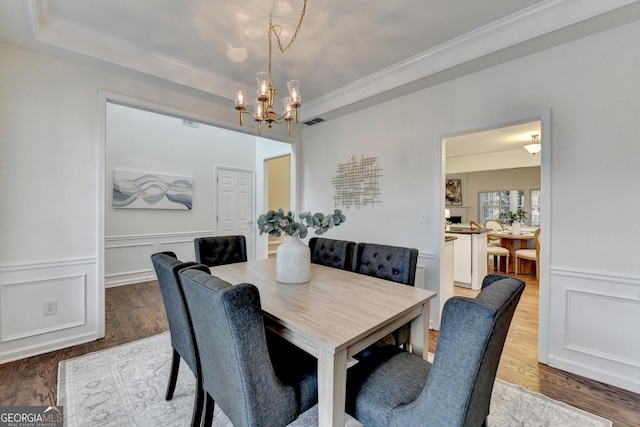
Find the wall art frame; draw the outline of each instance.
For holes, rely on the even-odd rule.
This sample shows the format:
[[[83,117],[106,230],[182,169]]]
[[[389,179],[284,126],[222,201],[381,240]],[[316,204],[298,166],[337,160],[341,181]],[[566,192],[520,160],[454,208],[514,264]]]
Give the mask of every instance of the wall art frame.
[[[120,170],[114,170],[113,185],[113,199],[112,206],[115,208],[191,210],[193,206],[193,179],[190,177],[155,173]]]
[[[462,179],[445,179],[445,202],[446,206],[463,206],[463,192]]]

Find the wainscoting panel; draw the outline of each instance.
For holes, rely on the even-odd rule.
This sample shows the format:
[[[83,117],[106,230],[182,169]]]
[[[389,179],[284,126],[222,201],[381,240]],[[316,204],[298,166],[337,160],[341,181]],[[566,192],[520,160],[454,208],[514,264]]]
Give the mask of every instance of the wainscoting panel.
[[[98,339],[104,335],[104,291],[101,280],[97,278],[97,258],[93,258],[58,260],[17,265],[0,265],[0,364]]]
[[[34,281],[5,285],[0,288],[0,299],[2,306],[0,317],[2,326],[0,337],[0,342],[4,342],[81,325],[85,323],[85,297],[86,279],[84,275],[54,278],[50,278]]]
[[[551,306],[549,360],[549,365],[639,393],[640,387],[640,279],[616,276],[599,273],[588,273],[556,269],[551,271],[550,294]],[[639,321],[629,322],[631,318]]]
[[[205,230],[205,231],[121,236],[108,236],[105,240],[105,286],[110,287],[155,280],[156,278],[150,258],[153,253],[169,251],[176,253],[177,257],[183,261],[195,261],[194,238],[216,235],[214,230]]]

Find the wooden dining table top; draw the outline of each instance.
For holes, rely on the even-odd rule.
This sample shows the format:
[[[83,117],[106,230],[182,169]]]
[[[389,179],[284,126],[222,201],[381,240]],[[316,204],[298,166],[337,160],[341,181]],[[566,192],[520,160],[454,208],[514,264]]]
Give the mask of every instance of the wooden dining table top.
[[[311,281],[301,284],[292,284],[280,283],[275,280],[275,260],[268,259],[211,267],[211,274],[232,284],[247,283],[254,284],[259,290],[264,314],[284,327],[305,335],[312,335],[314,340],[333,352],[345,348],[378,329],[381,324],[388,323],[408,310],[417,310],[427,301],[436,296],[434,292],[369,276],[311,263]]]
[[[518,240],[530,240],[534,239],[534,232],[522,232],[518,235],[514,235],[511,231],[505,231],[492,231],[488,233],[488,237],[492,237],[509,239]]]

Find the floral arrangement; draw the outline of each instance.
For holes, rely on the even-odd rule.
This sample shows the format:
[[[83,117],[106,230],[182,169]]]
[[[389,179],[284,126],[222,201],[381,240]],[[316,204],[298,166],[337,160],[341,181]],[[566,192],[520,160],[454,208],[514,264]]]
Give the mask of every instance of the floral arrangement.
[[[315,229],[315,234],[320,236],[332,228],[341,224],[346,221],[346,217],[338,208],[331,213],[325,215],[321,213],[316,213],[312,215],[310,212],[304,212],[299,215],[301,221],[295,221],[294,215],[290,210],[286,215],[281,207],[278,211],[271,210],[266,213],[261,215],[256,221],[260,231],[260,235],[267,233],[273,236],[279,237],[283,234],[305,238],[308,233],[308,229]]]
[[[515,212],[509,211],[504,211],[499,214],[499,219],[502,223],[507,225],[511,225],[515,222],[519,223],[523,223],[526,219],[526,211],[520,209]]]

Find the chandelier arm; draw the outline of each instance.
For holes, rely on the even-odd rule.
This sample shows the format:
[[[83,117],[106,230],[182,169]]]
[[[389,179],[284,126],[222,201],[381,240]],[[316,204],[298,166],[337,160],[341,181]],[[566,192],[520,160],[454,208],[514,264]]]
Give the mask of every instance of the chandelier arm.
[[[276,115],[270,122],[277,124],[279,124],[293,120],[292,118],[288,118],[287,119],[286,114],[279,114],[281,115]],[[264,118],[260,118],[252,113],[246,110],[242,110],[241,112],[240,110],[241,124],[242,127],[242,114],[246,114],[251,116],[255,121],[259,122],[268,121]]]

